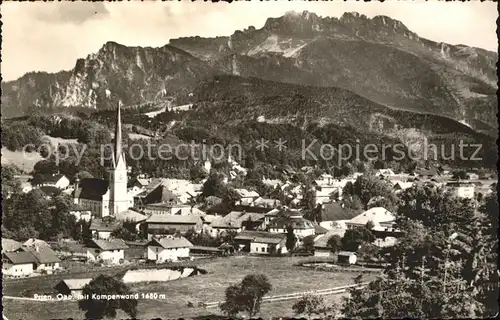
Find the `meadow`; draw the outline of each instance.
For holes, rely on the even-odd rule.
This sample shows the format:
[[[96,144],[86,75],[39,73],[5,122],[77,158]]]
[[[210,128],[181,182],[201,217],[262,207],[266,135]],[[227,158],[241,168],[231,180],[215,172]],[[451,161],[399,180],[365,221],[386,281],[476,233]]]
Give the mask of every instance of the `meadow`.
[[[273,287],[269,295],[274,295],[323,289],[352,284],[354,278],[359,274],[350,272],[346,273],[319,271],[297,267],[296,264],[308,258],[292,257],[266,257],[235,256],[224,259],[220,259],[200,263],[199,267],[208,270],[207,274],[166,282],[143,283],[131,285],[133,291],[145,293],[155,293],[166,296],[155,300],[148,299],[140,300],[138,307],[138,318],[142,319],[163,318],[191,318],[199,316],[220,315],[218,308],[206,309],[197,305],[201,302],[212,302],[224,300],[224,291],[229,285],[239,282],[245,275],[253,273],[262,273],[268,277]],[[12,319],[39,319],[83,318],[83,312],[78,309],[77,302],[73,301],[58,302],[9,300],[5,299],[3,303],[5,316]],[[293,300],[263,304],[260,316],[264,318],[283,316],[292,316],[291,309]],[[338,296],[326,297],[328,301],[339,298]],[[376,275],[364,275],[366,280]],[[125,318],[124,314],[119,314],[117,318]],[[189,301],[195,307],[188,307]]]

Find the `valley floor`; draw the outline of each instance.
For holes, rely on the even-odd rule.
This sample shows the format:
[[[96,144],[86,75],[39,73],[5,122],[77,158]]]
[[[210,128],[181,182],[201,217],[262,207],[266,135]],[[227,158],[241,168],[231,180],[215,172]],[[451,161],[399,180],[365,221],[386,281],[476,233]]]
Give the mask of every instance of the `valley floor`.
[[[201,302],[213,302],[223,300],[225,290],[229,285],[239,282],[245,275],[253,273],[263,273],[268,277],[274,287],[268,295],[274,295],[323,289],[352,284],[353,278],[359,274],[350,272],[336,273],[296,267],[296,263],[308,258],[290,257],[265,257],[235,256],[227,258],[203,263],[198,267],[208,270],[208,274],[191,277],[168,282],[144,283],[131,285],[132,289],[136,292],[165,294],[166,299],[146,300],[140,300],[138,307],[138,318],[145,319],[150,319],[158,317],[165,318],[193,317],[211,315],[220,315],[218,308],[208,309],[197,306]],[[10,319],[34,319],[38,320],[64,318],[83,318],[83,312],[78,309],[77,301],[24,301],[3,299],[4,314]],[[293,316],[291,308],[293,300],[273,303],[263,304],[260,316],[266,318],[277,316]],[[338,300],[339,296],[324,297],[327,301]],[[376,275],[366,275],[366,281]],[[192,303],[195,307],[188,307],[188,302]]]

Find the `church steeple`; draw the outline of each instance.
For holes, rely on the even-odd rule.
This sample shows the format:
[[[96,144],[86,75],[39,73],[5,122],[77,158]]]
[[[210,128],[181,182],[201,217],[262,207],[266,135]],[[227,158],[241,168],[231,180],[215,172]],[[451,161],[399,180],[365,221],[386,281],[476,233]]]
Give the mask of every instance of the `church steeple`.
[[[115,129],[115,135],[113,159],[113,166],[117,168],[117,166],[122,154],[122,140],[121,119],[121,101],[119,101],[117,111],[117,115]]]
[[[132,206],[132,202],[127,192],[127,186],[128,182],[127,173],[128,175],[125,155],[122,149],[121,112],[121,102],[120,100],[117,110],[117,116],[115,128],[115,138],[112,162],[112,167],[110,171],[109,190],[109,214],[114,215],[127,209]]]

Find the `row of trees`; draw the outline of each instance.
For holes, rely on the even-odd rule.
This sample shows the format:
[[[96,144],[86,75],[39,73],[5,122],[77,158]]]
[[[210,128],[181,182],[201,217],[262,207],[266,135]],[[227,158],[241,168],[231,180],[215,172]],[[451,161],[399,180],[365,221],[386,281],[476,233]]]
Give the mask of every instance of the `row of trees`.
[[[70,212],[72,201],[71,197],[65,194],[61,194],[49,199],[40,189],[35,189],[27,193],[15,192],[8,198],[4,198],[2,205],[2,226],[3,236],[7,238],[19,239],[20,240],[34,237],[46,240],[56,240],[62,238],[70,238],[79,239],[83,237],[82,233],[83,227]]]
[[[438,192],[434,187],[419,186],[410,189],[402,195],[403,204],[399,207],[396,227],[405,234],[396,245],[384,251],[385,259],[390,263],[384,275],[363,289],[352,289],[350,299],[345,301],[342,310],[345,316],[352,318],[399,318],[403,317],[428,318],[491,317],[499,311],[496,301],[498,294],[497,243],[496,232],[498,224],[498,206],[496,193],[488,196],[477,211],[471,202],[451,197]]]

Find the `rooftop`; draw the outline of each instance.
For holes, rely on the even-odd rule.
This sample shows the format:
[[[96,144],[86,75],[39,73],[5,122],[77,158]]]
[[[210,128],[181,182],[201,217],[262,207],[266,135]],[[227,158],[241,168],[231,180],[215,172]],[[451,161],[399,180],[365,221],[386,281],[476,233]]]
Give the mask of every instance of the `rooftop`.
[[[36,258],[29,252],[23,251],[19,252],[4,252],[3,255],[5,257],[14,264],[25,264],[34,263],[36,262]]]
[[[22,243],[16,241],[11,239],[3,238],[2,239],[2,253],[7,252],[13,252],[17,250],[22,247]]]
[[[255,242],[264,243],[277,244],[284,240],[286,238],[286,234],[274,233],[267,232],[263,231],[243,231],[236,235],[235,240],[249,240]]]
[[[145,221],[148,223],[154,223],[177,224],[197,224],[200,220],[201,219],[200,215],[180,215],[160,214],[153,214]]]
[[[150,245],[158,245],[164,248],[165,249],[180,248],[193,247],[193,244],[183,237],[178,237],[168,236],[160,239],[154,238],[147,244]]]
[[[79,290],[83,289],[83,287],[92,281],[92,278],[85,278],[81,279],[65,279],[60,282],[64,283],[70,290]]]
[[[364,212],[353,218],[347,223],[361,225],[365,225],[370,221],[376,224],[387,222],[391,222],[395,220],[395,215],[382,207],[374,207]]]
[[[129,248],[126,244],[122,239],[110,239],[106,240],[91,240],[90,248],[91,247],[97,247],[102,250],[104,251],[115,250],[127,249]]]
[[[57,256],[55,252],[49,247],[42,247],[44,246],[36,247],[29,247],[23,246],[22,249],[23,251],[31,253],[35,258],[38,263],[43,263],[41,264],[60,262],[60,260]]]

